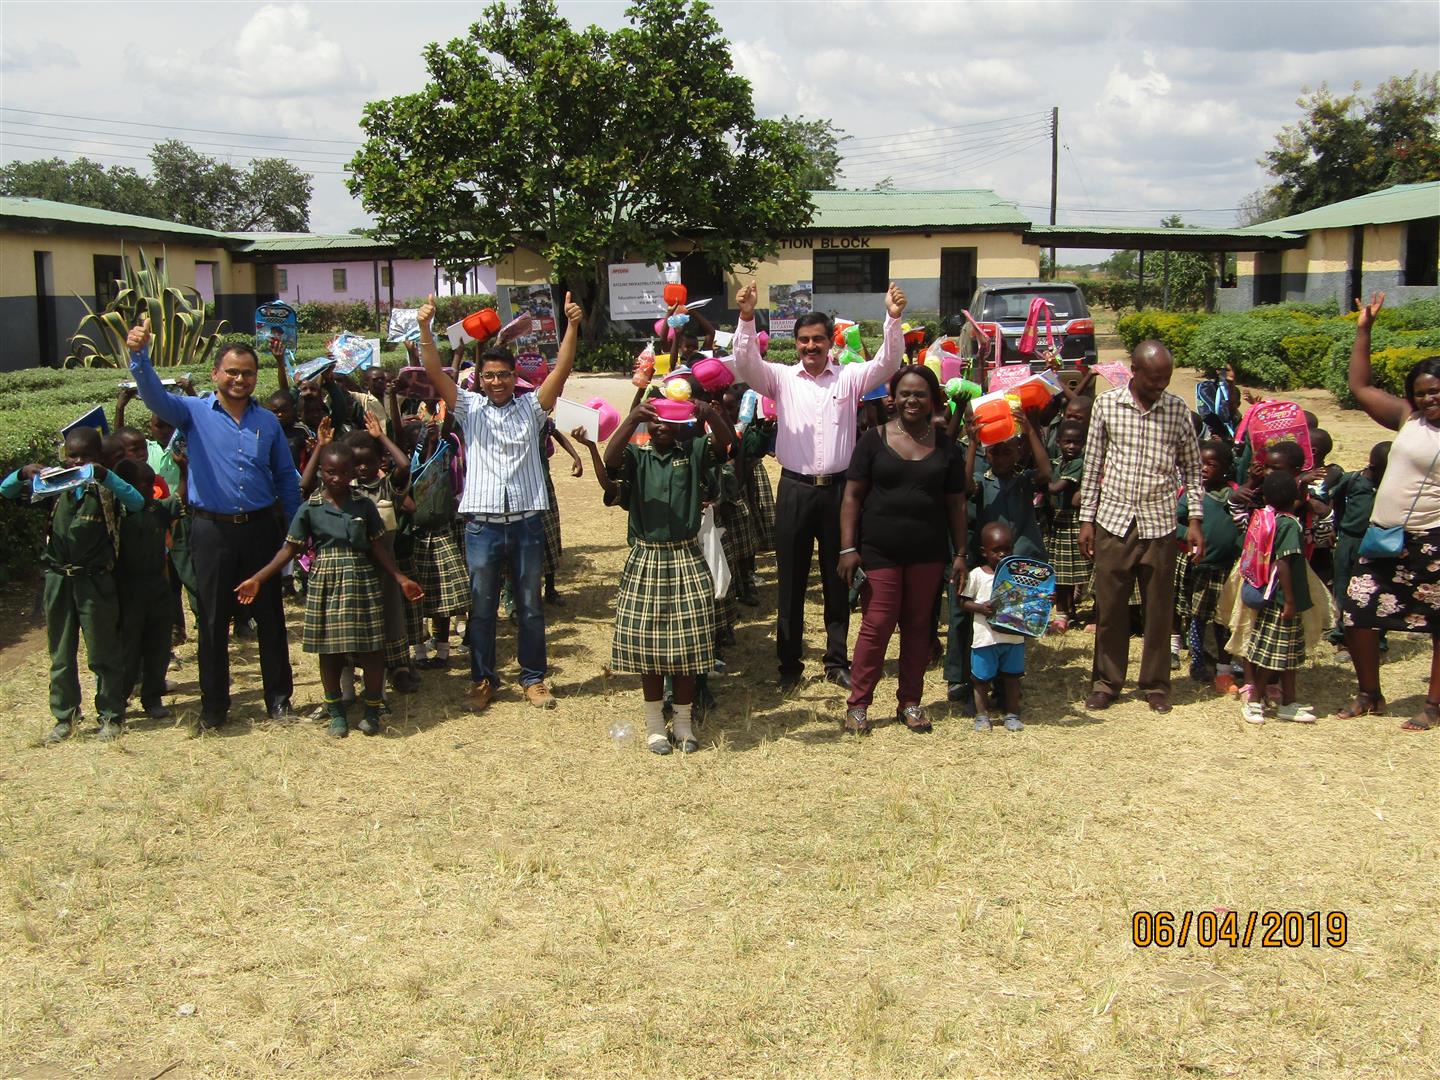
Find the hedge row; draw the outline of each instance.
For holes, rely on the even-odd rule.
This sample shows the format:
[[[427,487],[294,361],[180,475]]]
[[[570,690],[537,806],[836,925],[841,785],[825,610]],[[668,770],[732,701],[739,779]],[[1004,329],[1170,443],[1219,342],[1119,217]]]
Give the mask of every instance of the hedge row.
[[[1283,304],[1260,307],[1248,312],[1215,315],[1142,311],[1120,317],[1116,330],[1129,348],[1146,339],[1163,340],[1179,364],[1207,371],[1232,365],[1241,384],[1274,389],[1321,388],[1329,390],[1344,407],[1353,405],[1347,387],[1349,356],[1354,343],[1356,314],[1341,315],[1333,304]],[[1382,310],[1372,335],[1372,355],[1376,384],[1394,393],[1402,393],[1405,374],[1416,360],[1440,353],[1440,299],[1425,299]]]
[[[295,306],[298,326],[302,333],[333,333],[345,330],[356,332],[373,332],[380,323],[380,314],[388,314],[389,304],[381,303],[378,314],[374,304],[361,301],[339,303],[327,302],[305,302]],[[483,308],[497,308],[496,298],[489,294],[467,294],[463,295],[437,297],[437,323],[442,327],[451,325],[467,315]],[[397,300],[396,307],[417,307],[424,301],[424,297],[410,297]]]

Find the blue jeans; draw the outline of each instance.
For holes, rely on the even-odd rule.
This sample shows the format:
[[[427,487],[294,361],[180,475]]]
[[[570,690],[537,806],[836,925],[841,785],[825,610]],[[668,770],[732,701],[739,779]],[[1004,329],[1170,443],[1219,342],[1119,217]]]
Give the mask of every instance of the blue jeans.
[[[541,597],[544,551],[543,514],[537,513],[523,519],[502,524],[469,522],[465,528],[465,551],[471,579],[472,608],[469,626],[472,683],[488,679],[497,689],[501,683],[496,670],[496,620],[499,601],[501,568],[507,560],[514,593],[518,624],[517,645],[522,687],[543,681],[546,674],[545,623]]]

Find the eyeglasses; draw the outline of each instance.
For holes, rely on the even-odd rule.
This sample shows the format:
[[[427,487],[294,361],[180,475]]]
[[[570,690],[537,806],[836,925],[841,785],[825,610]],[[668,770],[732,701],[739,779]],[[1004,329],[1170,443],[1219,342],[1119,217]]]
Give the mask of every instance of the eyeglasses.
[[[487,382],[496,382],[507,381],[515,378],[515,372],[510,370],[503,370],[499,371],[481,372],[479,375],[480,380]]]

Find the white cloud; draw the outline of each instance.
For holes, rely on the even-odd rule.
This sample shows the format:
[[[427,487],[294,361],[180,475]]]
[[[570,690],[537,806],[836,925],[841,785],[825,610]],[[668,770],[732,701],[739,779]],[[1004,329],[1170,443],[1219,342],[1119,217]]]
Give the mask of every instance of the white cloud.
[[[8,74],[17,74],[23,72],[33,72],[56,67],[73,67],[77,62],[75,54],[69,49],[51,40],[40,40],[29,43],[17,43],[8,36],[0,48],[0,70]]]

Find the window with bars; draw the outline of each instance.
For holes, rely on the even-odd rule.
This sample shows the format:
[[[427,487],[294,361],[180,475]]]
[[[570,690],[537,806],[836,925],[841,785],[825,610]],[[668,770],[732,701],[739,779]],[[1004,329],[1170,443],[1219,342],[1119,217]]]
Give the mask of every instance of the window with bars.
[[[278,292],[283,293],[288,290],[288,270],[281,268],[276,270],[276,287]]]
[[[815,293],[876,293],[886,291],[889,279],[889,249],[865,250],[816,251],[813,256],[813,288]]]
[[[345,268],[332,268],[332,287],[334,292],[345,292],[347,288],[347,272]]]

